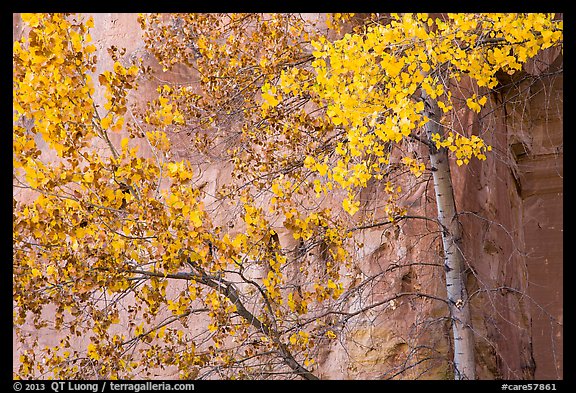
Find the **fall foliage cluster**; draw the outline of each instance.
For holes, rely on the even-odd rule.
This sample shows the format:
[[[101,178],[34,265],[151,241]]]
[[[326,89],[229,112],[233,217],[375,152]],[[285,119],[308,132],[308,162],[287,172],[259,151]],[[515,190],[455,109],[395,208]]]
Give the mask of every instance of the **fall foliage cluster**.
[[[125,64],[116,48],[108,49],[114,67],[96,76],[97,51],[89,33],[94,24],[90,16],[55,14],[21,14],[27,28],[23,37],[13,45],[13,187],[31,193],[31,201],[13,200],[13,293],[15,326],[51,327],[66,334],[56,347],[41,347],[21,334],[20,339],[31,346],[22,353],[16,378],[140,378],[153,369],[174,367],[182,378],[315,378],[317,348],[338,338],[339,329],[360,312],[347,310],[346,301],[357,292],[349,276],[355,262],[350,252],[356,246],[355,231],[378,220],[392,224],[410,214],[398,201],[401,190],[397,176],[428,176],[432,168],[417,148],[446,149],[460,167],[474,159],[486,160],[491,149],[479,135],[463,132],[452,125],[456,110],[464,106],[479,113],[498,84],[498,73],[514,74],[539,51],[562,43],[562,23],[551,14],[448,14],[437,18],[426,14],[372,15],[360,18],[347,14],[326,15],[326,23],[315,24],[297,14],[144,14],[138,16],[146,47],[166,71],[181,64],[196,70],[199,80],[189,84],[163,84],[141,112],[130,105],[129,95],[152,73],[140,58]],[[218,188],[209,207],[191,162],[170,158],[172,134],[189,134],[189,148],[231,167],[233,181]],[[371,182],[377,181],[386,196],[383,216],[362,215],[358,194]],[[465,98],[453,93],[463,77],[474,81],[476,92]],[[428,121],[440,122],[448,132],[427,138],[420,130]],[[435,100],[444,115],[440,120],[428,118],[425,96]],[[288,230],[296,246],[288,247],[279,240],[278,229]],[[145,157],[133,144],[134,139],[148,144],[153,154]],[[55,153],[55,160],[45,160],[39,141]],[[95,102],[95,89],[103,89],[105,102]],[[118,145],[111,141],[113,132],[124,135]]]

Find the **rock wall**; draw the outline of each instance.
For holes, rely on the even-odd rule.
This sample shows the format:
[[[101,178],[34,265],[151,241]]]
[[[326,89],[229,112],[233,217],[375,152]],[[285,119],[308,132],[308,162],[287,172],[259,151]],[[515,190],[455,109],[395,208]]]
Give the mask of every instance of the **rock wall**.
[[[478,116],[464,109],[459,114],[462,126],[483,137],[494,149],[486,161],[472,160],[469,166],[453,167],[454,182],[464,233],[463,245],[468,267],[468,282],[476,341],[479,379],[551,379],[562,378],[562,273],[562,197],[563,193],[562,172],[562,74],[557,72],[562,63],[562,54],[549,52],[530,65],[522,78],[493,96],[491,104]],[[417,378],[448,379],[453,377],[449,361],[450,343],[446,305],[432,297],[404,296],[395,298],[395,294],[420,292],[442,297],[445,292],[437,227],[424,220],[406,220],[396,227],[367,229],[358,233],[359,241],[364,245],[355,251],[359,261],[354,279],[361,280],[375,276],[365,293],[375,302],[389,300],[383,307],[364,313],[345,327],[338,341],[318,349],[319,375],[323,378],[339,379],[390,378],[412,379]],[[165,83],[194,83],[194,71],[180,67],[164,73],[152,56],[145,51],[136,14],[93,13],[95,26],[91,33],[97,47],[98,74],[113,66],[106,52],[109,47],[127,48],[122,61],[140,57],[157,72],[154,79],[143,83],[130,97],[131,102],[142,105],[156,96],[156,88]],[[213,189],[229,180],[229,168],[217,162],[199,160],[187,150],[185,134],[172,137],[175,157],[191,159],[198,167],[198,172]],[[414,181],[403,185],[406,192],[404,200],[412,215],[435,215],[432,184]],[[364,210],[378,211],[379,183],[373,181],[362,194]],[[44,337],[45,344],[58,343],[58,331],[29,332]],[[13,38],[17,40],[22,31],[20,18],[13,14]],[[20,347],[14,338],[13,370],[17,370]],[[350,312],[363,308],[363,304],[356,301],[349,304]],[[96,91],[96,99],[103,102],[103,91]],[[118,145],[122,135],[117,133],[112,142]],[[147,145],[142,144],[140,151],[150,155]],[[306,15],[320,20],[323,15]],[[537,81],[530,75],[541,75]]]
[[[560,379],[563,375],[563,171],[563,89],[562,56],[558,50],[548,50],[527,68],[529,72],[542,76],[537,80],[525,80],[518,84],[517,88],[507,93],[513,97],[506,109],[509,115],[508,126],[511,130],[511,149],[514,157],[515,183],[522,202],[522,225],[524,245],[523,254],[527,268],[528,291],[532,331],[532,338],[537,379]]]

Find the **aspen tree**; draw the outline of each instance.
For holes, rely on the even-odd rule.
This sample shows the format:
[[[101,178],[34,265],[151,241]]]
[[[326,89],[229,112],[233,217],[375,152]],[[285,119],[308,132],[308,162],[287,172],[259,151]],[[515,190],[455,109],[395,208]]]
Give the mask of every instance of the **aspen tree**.
[[[37,340],[19,336],[30,347],[21,353],[17,378],[53,377],[57,379],[150,377],[155,369],[174,367],[182,378],[318,378],[318,347],[338,339],[344,325],[354,317],[383,305],[377,301],[356,311],[346,311],[344,302],[358,292],[345,278],[354,268],[354,233],[371,222],[358,222],[362,206],[356,195],[374,179],[382,180],[387,224],[410,218],[409,211],[399,203],[400,186],[387,174],[397,167],[415,177],[433,176],[443,249],[447,296],[417,294],[447,303],[454,344],[454,377],[475,380],[474,344],[468,298],[463,278],[462,235],[449,172],[474,160],[486,160],[491,149],[480,136],[457,132],[441,118],[453,112],[456,104],[450,89],[468,77],[477,87],[464,104],[479,113],[498,83],[497,72],[512,74],[543,49],[562,44],[562,23],[551,14],[451,14],[433,19],[425,14],[393,14],[387,20],[373,19],[345,34],[339,34],[352,15],[337,13],[326,18],[330,32],[296,14],[152,14],[139,16],[146,47],[167,71],[179,63],[198,70],[197,86],[161,83],[154,98],[141,113],[131,113],[127,97],[150,72],[139,60],[125,64],[112,48],[113,67],[96,76],[96,48],[91,41],[92,18],[66,14],[22,14],[29,32],[13,44],[13,141],[14,187],[30,193],[32,202],[14,199],[13,242],[15,330],[29,323],[39,329],[49,326],[66,333],[57,346],[41,347]],[[178,132],[190,133],[190,149],[231,166],[233,180],[216,191],[216,204],[206,207],[206,183],[197,182],[191,161],[170,159],[171,137]],[[396,158],[392,155],[416,140],[428,149],[428,155]],[[278,228],[288,232],[297,244],[292,250],[281,244]],[[144,157],[132,143],[135,138],[147,142],[153,157]],[[58,158],[47,162],[38,144],[41,138]],[[96,86],[103,88],[105,101],[100,108],[93,98]],[[110,133],[127,135],[114,145]],[[217,223],[222,214],[230,218],[228,226]],[[54,316],[42,312],[52,305]],[[457,165],[450,169],[449,156]]]

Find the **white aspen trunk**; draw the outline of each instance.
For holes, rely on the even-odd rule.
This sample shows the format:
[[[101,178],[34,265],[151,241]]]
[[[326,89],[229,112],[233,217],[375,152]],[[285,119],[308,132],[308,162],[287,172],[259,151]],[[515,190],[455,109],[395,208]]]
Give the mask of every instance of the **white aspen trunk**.
[[[433,178],[439,222],[441,226],[447,294],[454,341],[454,365],[455,379],[476,380],[474,340],[467,292],[465,286],[465,265],[461,247],[462,237],[461,227],[458,219],[447,152],[446,148],[437,149],[434,145],[430,145],[430,161],[433,174]],[[425,113],[430,120],[425,124],[425,130],[430,144],[432,134],[437,133],[444,136],[443,127],[439,122],[441,113],[436,101],[427,96],[424,91],[422,95],[426,106]]]

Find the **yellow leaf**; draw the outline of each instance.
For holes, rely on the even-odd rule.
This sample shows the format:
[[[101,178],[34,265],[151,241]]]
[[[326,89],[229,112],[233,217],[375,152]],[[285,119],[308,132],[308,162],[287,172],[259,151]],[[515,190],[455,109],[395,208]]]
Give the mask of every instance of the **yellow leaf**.
[[[280,186],[277,182],[274,182],[272,185],[271,189],[273,193],[279,197],[285,196]]]
[[[296,304],[293,297],[293,293],[289,293],[288,296],[288,305],[293,312],[295,311],[296,305]]]
[[[136,336],[139,336],[144,333],[144,322],[143,322],[138,326],[137,326],[134,332],[135,337]],[[92,343],[91,345],[93,345]]]
[[[126,69],[117,61],[116,61],[113,66],[114,71],[118,74],[123,75],[126,73]]]
[[[466,101],[468,107],[478,113],[480,112],[481,108],[481,106],[476,102],[475,102],[473,98],[468,98]]]
[[[303,162],[306,168],[310,168],[311,169],[314,167],[315,163],[315,161],[313,157],[311,156],[307,156],[304,160],[304,162]]]
[[[103,129],[108,129],[110,125],[111,121],[111,117],[109,116],[107,116],[102,119],[101,120],[101,125]]]
[[[359,209],[360,201],[355,201],[357,202],[352,201],[350,197],[349,197],[345,199],[344,200],[342,204],[345,211],[347,211],[352,217]]]
[[[316,163],[315,168],[321,176],[323,176],[327,173],[328,167],[328,166],[329,165],[325,164]]]
[[[262,94],[262,98],[267,102],[269,106],[274,107],[278,105],[280,101],[274,96],[268,92]]]
[[[195,227],[201,227],[202,225],[202,221],[200,217],[202,216],[202,212],[198,210],[192,210],[190,213],[190,219],[193,223]]]
[[[51,266],[48,266],[46,270],[47,274],[51,276],[55,274],[56,272],[56,268],[54,266],[50,265]]]
[[[246,244],[247,236],[242,233],[241,233],[237,235],[236,236],[232,242],[232,246],[236,249],[241,249],[239,248]]]
[[[84,182],[85,180],[87,183],[91,183],[94,179],[94,173],[92,172],[88,172],[83,175]]]
[[[36,27],[38,26],[40,21],[39,16],[38,14],[30,13],[22,13],[21,16],[22,20],[27,24],[32,27]]]
[[[91,342],[88,346],[87,351],[88,356],[92,359],[95,360],[99,360],[100,358],[100,356],[98,352],[97,351],[96,345],[92,343]]]
[[[117,121],[112,128],[113,131],[117,132],[121,131],[124,123],[124,120],[121,116]]]

